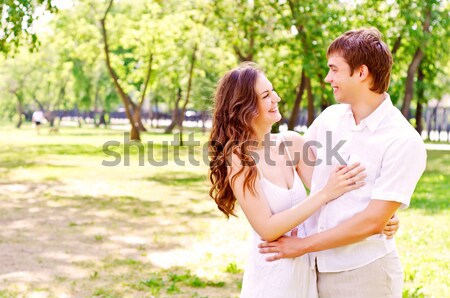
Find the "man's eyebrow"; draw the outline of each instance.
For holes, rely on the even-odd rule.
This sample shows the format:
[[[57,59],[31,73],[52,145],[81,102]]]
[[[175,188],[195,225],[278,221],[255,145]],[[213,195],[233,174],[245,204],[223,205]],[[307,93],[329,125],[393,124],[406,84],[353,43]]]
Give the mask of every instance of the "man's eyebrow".
[[[337,66],[333,64],[328,64],[328,67],[331,68],[337,68]]]

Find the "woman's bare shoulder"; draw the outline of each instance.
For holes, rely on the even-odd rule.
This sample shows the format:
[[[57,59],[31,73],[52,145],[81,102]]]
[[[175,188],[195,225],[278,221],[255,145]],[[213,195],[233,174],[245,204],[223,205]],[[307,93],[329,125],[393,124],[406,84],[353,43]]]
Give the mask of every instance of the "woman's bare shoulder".
[[[289,130],[287,131],[281,132],[280,135],[283,136],[286,141],[292,143],[292,145],[298,148],[297,146],[302,146],[305,142],[305,140],[303,136],[301,136],[298,132]]]

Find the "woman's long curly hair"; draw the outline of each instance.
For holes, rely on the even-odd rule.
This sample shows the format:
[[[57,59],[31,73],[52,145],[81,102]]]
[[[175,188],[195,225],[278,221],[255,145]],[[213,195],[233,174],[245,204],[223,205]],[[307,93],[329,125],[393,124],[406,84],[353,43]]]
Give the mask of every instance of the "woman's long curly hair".
[[[250,190],[253,194],[255,191],[255,182],[257,174],[255,162],[249,153],[248,147],[255,142],[254,137],[254,131],[252,127],[252,122],[258,115],[258,111],[257,102],[259,98],[255,90],[255,85],[258,75],[263,73],[252,64],[244,64],[239,67],[232,70],[225,74],[219,82],[215,95],[215,103],[212,124],[212,129],[209,140],[209,148],[210,162],[209,177],[212,184],[209,194],[215,201],[219,209],[225,214],[228,219],[230,215],[236,216],[234,211],[236,200],[231,187],[237,176],[241,175],[246,168],[244,188]],[[233,153],[237,155],[243,167],[230,179],[231,172],[227,168],[231,163],[231,157]]]

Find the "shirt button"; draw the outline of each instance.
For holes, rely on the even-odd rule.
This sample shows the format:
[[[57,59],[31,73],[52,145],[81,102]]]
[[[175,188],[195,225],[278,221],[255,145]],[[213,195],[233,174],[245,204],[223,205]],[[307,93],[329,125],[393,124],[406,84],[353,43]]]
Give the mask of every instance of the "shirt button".
[[[320,230],[323,231],[325,230],[325,227],[324,226],[320,226]]]

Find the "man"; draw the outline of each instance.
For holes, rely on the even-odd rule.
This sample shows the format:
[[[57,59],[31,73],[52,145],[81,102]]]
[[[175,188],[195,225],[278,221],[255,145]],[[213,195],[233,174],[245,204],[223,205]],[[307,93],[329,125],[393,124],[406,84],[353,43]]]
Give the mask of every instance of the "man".
[[[314,122],[304,136],[318,145],[313,150],[317,158],[312,180],[311,192],[315,192],[324,186],[331,171],[339,164],[361,162],[366,168],[366,185],[360,189],[352,191],[329,203],[309,219],[305,224],[308,238],[283,237],[274,242],[260,244],[260,253],[279,252],[268,261],[299,256],[309,252],[312,267],[317,269],[319,297],[324,298],[379,297],[402,297],[403,274],[394,239],[387,239],[381,232],[393,214],[399,209],[408,207],[412,193],[426,165],[426,152],[422,139],[392,103],[387,92],[392,64],[392,56],[386,44],[382,42],[379,31],[375,29],[363,29],[346,32],[331,44],[327,52],[329,72],[325,80],[331,84],[336,101],[342,103],[327,108]],[[330,152],[325,152],[325,144],[331,141],[338,151],[337,157],[330,159]]]
[[[40,126],[43,122],[45,118],[44,115],[44,114],[41,110],[37,110],[33,112],[32,117],[32,123],[35,125],[38,136],[40,133]]]

